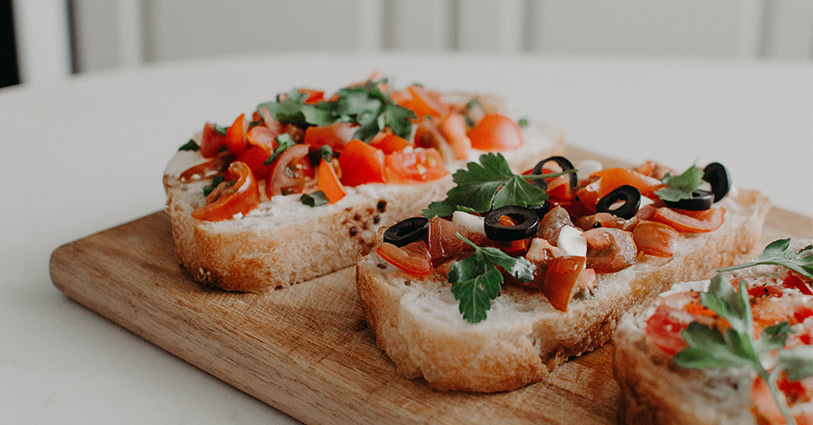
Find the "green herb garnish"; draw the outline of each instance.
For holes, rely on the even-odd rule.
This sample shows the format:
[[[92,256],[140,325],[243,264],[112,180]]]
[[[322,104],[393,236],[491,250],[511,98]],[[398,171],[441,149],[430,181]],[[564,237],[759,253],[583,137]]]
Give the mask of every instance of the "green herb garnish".
[[[452,291],[455,299],[459,301],[459,310],[465,320],[471,323],[476,323],[485,319],[492,302],[500,293],[503,277],[497,266],[501,267],[512,276],[524,282],[532,282],[535,268],[529,261],[522,257],[514,258],[495,248],[489,247],[481,248],[457,232],[457,237],[475,249],[475,253],[465,259],[456,262],[452,265],[449,275],[449,280],[452,284]]]
[[[474,98],[470,100],[470,101],[466,103],[465,107],[468,111],[469,110],[477,108],[482,108],[482,105],[480,101],[475,98]]]
[[[296,143],[289,134],[285,133],[278,135],[275,139],[278,145],[275,147],[270,156],[264,163],[264,165],[268,165],[272,163],[278,159],[287,149],[295,145]]]
[[[425,217],[430,218],[434,216],[449,217],[457,210],[481,213],[509,205],[526,207],[539,204],[548,199],[547,193],[526,180],[550,178],[574,172],[578,170],[568,170],[564,172],[544,175],[516,175],[511,171],[507,161],[501,154],[488,153],[481,155],[478,162],[470,162],[466,165],[466,169],[460,169],[453,174],[453,179],[457,186],[448,191],[446,199],[440,202],[433,202],[422,212]]]
[[[813,363],[810,359],[813,354],[813,347],[801,347],[793,349],[784,349],[784,344],[791,331],[788,322],[782,322],[764,329],[757,340],[754,334],[753,319],[745,281],[741,280],[738,285],[738,291],[734,290],[728,278],[719,273],[712,279],[708,292],[701,295],[701,304],[728,321],[731,326],[723,335],[718,329],[694,321],[680,334],[689,346],[675,355],[675,363],[681,367],[693,369],[720,368],[749,368],[755,371],[767,384],[784,417],[789,424],[795,423],[786,404],[780,394],[775,380],[781,371],[786,371],[789,380],[799,380],[813,375]],[[760,360],[762,356],[772,350],[778,351],[778,361],[769,373]]]
[[[219,175],[215,175],[213,178],[212,184],[209,186],[204,187],[203,190],[204,196],[208,196],[213,190],[223,182],[226,181],[224,177]]]
[[[517,122],[518,126],[521,128],[525,128],[529,126],[529,120],[526,118],[520,118]]]
[[[316,207],[324,205],[329,202],[324,192],[320,190],[314,192],[302,194],[300,197],[300,202],[310,207]]]
[[[332,148],[328,145],[323,145],[320,149],[320,154],[323,160],[327,162],[331,162],[333,159],[333,152]]]
[[[199,147],[196,142],[192,139],[191,138],[188,142],[178,148],[178,151],[198,151]]]
[[[311,125],[318,126],[326,126],[335,122],[335,118],[331,111],[321,102],[317,104],[306,104],[304,103],[308,96],[308,93],[301,93],[298,89],[294,88],[285,94],[285,96],[278,96],[276,101],[268,102],[258,105],[257,110],[261,112],[263,108],[267,108],[272,117],[283,124],[291,124],[304,129]]]
[[[765,247],[763,253],[752,262],[720,269],[717,272],[726,272],[753,266],[758,265],[777,265],[784,266],[804,276],[809,279],[813,279],[813,245],[809,245],[798,251],[794,251],[790,246],[790,238],[774,241]]]
[[[693,199],[692,192],[701,186],[704,173],[702,169],[693,165],[677,177],[668,173],[663,177],[662,182],[668,186],[653,192],[659,196],[661,200],[675,202],[685,199]]]
[[[219,126],[221,125],[215,124],[213,126],[214,131],[222,135],[226,135],[227,131],[229,127]]]

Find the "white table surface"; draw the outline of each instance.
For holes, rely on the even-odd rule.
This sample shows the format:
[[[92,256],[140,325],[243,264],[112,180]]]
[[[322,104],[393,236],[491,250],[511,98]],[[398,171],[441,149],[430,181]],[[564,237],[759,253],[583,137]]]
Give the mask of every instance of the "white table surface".
[[[434,55],[360,56],[345,54],[223,58],[176,63],[134,70],[86,75],[56,85],[0,89],[0,143],[5,161],[0,173],[5,191],[0,209],[0,265],[0,423],[61,423],[282,424],[296,421],[169,354],[66,298],[52,285],[48,273],[48,256],[56,246],[161,209],[164,201],[160,175],[169,156],[209,119],[228,125],[236,115],[296,85],[334,89],[367,76],[375,68],[394,75],[401,84],[418,81],[432,87],[502,94],[531,120],[554,123],[563,128],[571,144],[632,161],[657,159],[681,169],[692,163],[725,162],[738,186],[760,189],[770,195],[775,205],[809,215],[813,212],[813,66],[797,63],[776,63],[567,59]]]

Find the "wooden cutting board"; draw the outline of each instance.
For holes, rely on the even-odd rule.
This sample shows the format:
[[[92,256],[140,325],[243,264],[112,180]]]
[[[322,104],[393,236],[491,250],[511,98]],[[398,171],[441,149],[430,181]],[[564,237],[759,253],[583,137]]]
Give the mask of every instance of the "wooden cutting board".
[[[153,343],[239,389],[308,424],[455,423],[522,423],[614,423],[620,393],[611,371],[613,343],[563,365],[542,382],[511,392],[490,395],[432,391],[425,382],[399,378],[391,361],[376,347],[372,332],[366,327],[355,286],[355,269],[350,268],[282,290],[272,290],[262,294],[227,293],[199,287],[179,265],[173,247],[168,214],[159,212],[59,247],[52,255],[50,266],[53,283],[68,296]],[[768,217],[761,246],[779,237],[813,237],[813,219],[775,208]],[[596,157],[570,147],[568,154],[571,158]],[[620,162],[599,157],[606,166]]]

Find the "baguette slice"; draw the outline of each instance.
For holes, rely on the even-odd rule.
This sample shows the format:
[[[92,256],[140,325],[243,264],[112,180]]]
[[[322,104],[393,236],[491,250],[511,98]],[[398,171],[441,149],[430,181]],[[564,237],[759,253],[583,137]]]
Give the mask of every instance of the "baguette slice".
[[[672,356],[649,342],[645,332],[647,319],[654,313],[655,306],[651,306],[642,312],[625,314],[620,322],[615,340],[614,375],[621,389],[622,399],[618,414],[619,423],[636,424],[682,424],[689,425],[720,424],[743,425],[765,423],[765,419],[756,415],[751,398],[751,387],[756,375],[751,370],[735,369],[706,369],[702,370],[684,369],[675,364]],[[776,266],[759,266],[740,272],[740,276],[754,276],[777,277],[787,270]],[[709,284],[707,280],[675,284],[665,295],[688,291],[706,292]],[[794,303],[813,304],[813,297],[796,293]],[[802,415],[813,416],[813,405],[808,405]],[[804,406],[795,406],[791,411],[794,416],[799,415]]]
[[[178,178],[183,171],[204,160],[197,152],[180,151],[176,154],[164,172],[164,185],[167,196],[167,210],[170,215],[174,244],[181,262],[196,281],[231,291],[257,292],[266,288],[285,287],[353,265],[359,249],[369,244],[379,227],[417,214],[432,201],[442,198],[453,185],[451,176],[425,183],[411,185],[367,184],[347,189],[347,196],[335,204],[311,208],[299,202],[299,194],[266,198],[262,180],[260,190],[263,202],[246,216],[220,222],[204,222],[191,217],[192,211],[205,203],[202,188],[211,183],[210,179],[183,183]],[[563,153],[564,144],[561,132],[552,128],[531,126],[523,130],[524,144],[517,149],[503,153],[516,170],[530,169],[540,158]],[[452,171],[463,166],[465,160],[446,165]]]
[[[754,191],[741,190],[731,193],[721,203],[726,209],[725,224],[711,233],[681,236],[677,252],[671,260],[647,256],[628,268],[616,273],[599,275],[595,295],[572,300],[566,313],[554,309],[541,294],[528,292],[513,286],[504,286],[501,294],[492,304],[486,320],[473,325],[463,319],[450,289],[451,284],[438,275],[422,280],[398,270],[373,251],[363,253],[358,257],[357,286],[368,323],[375,333],[377,345],[393,360],[399,374],[407,378],[423,377],[434,389],[488,392],[512,390],[540,380],[551,370],[569,358],[594,350],[610,339],[622,314],[647,302],[675,282],[707,278],[719,267],[733,264],[746,256],[759,238],[769,206],[767,198]]]

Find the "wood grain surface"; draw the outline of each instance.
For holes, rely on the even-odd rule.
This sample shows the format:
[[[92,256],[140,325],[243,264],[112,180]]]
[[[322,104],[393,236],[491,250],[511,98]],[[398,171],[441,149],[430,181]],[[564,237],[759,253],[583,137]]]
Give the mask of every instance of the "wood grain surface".
[[[288,288],[257,294],[229,293],[203,288],[194,283],[178,262],[173,248],[168,214],[159,212],[59,247],[51,256],[51,276],[55,285],[69,297],[201,369],[308,424],[451,423],[522,423],[614,423],[620,393],[611,373],[612,343],[563,365],[542,382],[511,392],[484,395],[431,390],[424,382],[401,379],[387,356],[376,348],[372,332],[366,327],[355,286],[355,271],[352,267]],[[775,209],[768,217],[761,245],[779,237],[813,237],[813,218]],[[594,156],[569,147],[569,158]],[[623,163],[599,157],[606,166]]]

